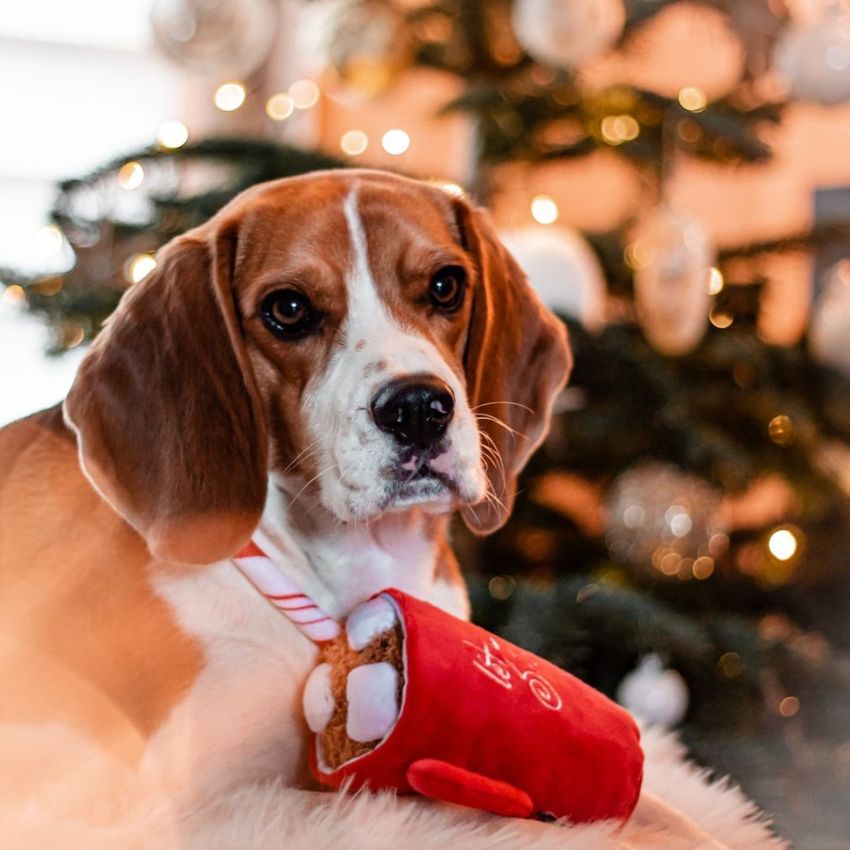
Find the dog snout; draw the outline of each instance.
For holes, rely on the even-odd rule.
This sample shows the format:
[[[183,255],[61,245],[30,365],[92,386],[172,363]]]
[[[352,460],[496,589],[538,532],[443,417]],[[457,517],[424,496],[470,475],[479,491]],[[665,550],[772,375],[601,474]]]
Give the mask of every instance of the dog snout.
[[[372,416],[378,427],[392,435],[400,446],[410,446],[425,450],[435,445],[443,436],[452,418],[454,411],[454,396],[448,385],[437,377],[426,375],[395,380],[383,385],[373,399],[371,405]]]

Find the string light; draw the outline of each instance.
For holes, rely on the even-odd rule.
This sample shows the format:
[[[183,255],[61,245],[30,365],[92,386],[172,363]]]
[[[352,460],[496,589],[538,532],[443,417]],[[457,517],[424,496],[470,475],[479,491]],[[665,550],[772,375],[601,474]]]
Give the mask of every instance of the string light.
[[[139,187],[142,183],[144,179],[144,170],[141,164],[135,161],[129,161],[120,168],[117,179],[120,187],[126,190],[133,190]]]
[[[716,295],[720,293],[724,287],[725,284],[723,276],[719,269],[713,265],[709,270],[708,281],[708,291],[710,295]]]
[[[693,524],[690,514],[680,505],[672,505],[665,513],[665,520],[669,527],[672,534],[676,537],[684,537],[691,532]]]
[[[159,129],[157,135],[157,141],[161,147],[168,149],[176,149],[181,147],[188,141],[189,135],[188,128],[182,122],[175,120],[169,120],[162,124]]]
[[[685,86],[680,89],[678,95],[678,103],[685,109],[691,112],[701,112],[706,108],[707,102],[707,98],[705,93],[701,88],[694,86]]]
[[[729,678],[735,678],[743,674],[744,666],[739,654],[734,652],[726,652],[719,657],[717,664],[718,668],[724,677]]]
[[[786,415],[782,414],[776,416],[771,419],[768,425],[768,433],[771,440],[778,445],[786,445],[794,438],[792,419]]]
[[[698,142],[702,135],[702,131],[699,125],[691,119],[683,119],[677,123],[677,133],[682,140],[689,143],[693,143]]]
[[[541,194],[533,197],[531,201],[531,213],[533,218],[540,224],[552,224],[558,219],[559,211],[556,201],[551,196]]]
[[[63,342],[65,348],[69,350],[78,347],[85,339],[85,330],[82,325],[76,323],[68,324],[63,328],[64,337]]]
[[[798,549],[798,542],[797,538],[790,528],[781,528],[772,532],[768,540],[768,548],[772,556],[780,561],[787,561],[793,558]]]
[[[778,708],[779,713],[782,717],[789,718],[794,716],[799,712],[800,706],[800,702],[798,698],[793,696],[787,696],[780,701]]]
[[[631,115],[623,114],[624,115],[607,116],[601,121],[600,130],[603,138],[605,142],[611,145],[619,145],[625,142],[634,140],[639,134],[640,130],[640,126],[636,120]]]
[[[368,147],[368,136],[361,130],[352,129],[344,133],[340,140],[340,147],[345,154],[352,156],[357,156],[363,153]]]
[[[19,285],[13,284],[6,287],[0,300],[8,304],[23,304],[26,300],[26,294],[24,289]]]
[[[492,597],[498,600],[504,600],[508,599],[516,588],[516,580],[510,575],[496,576],[492,577],[488,584],[488,589]]]
[[[125,272],[125,276],[129,283],[135,284],[142,280],[156,268],[157,262],[154,256],[149,253],[143,253],[135,255],[128,263]]]
[[[234,81],[230,81],[221,84],[216,90],[214,96],[214,102],[216,107],[222,111],[228,112],[237,110],[242,106],[246,98],[247,94],[246,87],[240,82]]]
[[[637,239],[626,247],[624,253],[624,260],[629,267],[635,270],[646,268],[652,256],[646,239]]]
[[[279,92],[274,94],[267,100],[265,108],[266,113],[273,121],[283,121],[292,115],[295,107],[294,100],[289,94],[283,92]]]
[[[64,280],[62,276],[55,276],[46,278],[34,284],[32,288],[40,295],[47,296],[54,296],[61,290],[64,284]]]
[[[711,557],[705,556],[701,556],[696,559],[692,567],[692,572],[695,579],[702,580],[706,580],[712,575],[715,569],[714,561]]]
[[[289,89],[289,94],[296,109],[303,110],[308,109],[316,105],[318,101],[320,93],[318,86],[312,81],[304,79],[294,82]]]
[[[403,129],[392,129],[387,131],[383,134],[381,143],[384,150],[391,155],[400,155],[406,152],[410,146],[410,137]]]
[[[719,329],[724,329],[730,327],[734,321],[733,315],[715,306],[711,310],[709,314],[709,319],[712,325]]]

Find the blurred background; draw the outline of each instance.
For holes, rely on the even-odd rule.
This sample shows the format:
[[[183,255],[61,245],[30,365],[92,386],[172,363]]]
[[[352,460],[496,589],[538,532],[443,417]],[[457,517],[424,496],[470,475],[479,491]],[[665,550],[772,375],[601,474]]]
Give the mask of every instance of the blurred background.
[[[208,217],[235,193],[257,181],[328,167],[376,166],[435,181],[490,207],[506,242],[545,299],[568,325],[577,361],[572,382],[560,399],[551,435],[525,475],[514,519],[486,542],[455,532],[478,622],[577,673],[651,722],[678,728],[699,762],[738,781],[800,848],[845,848],[850,831],[850,213],[850,7],[839,0],[121,0],[31,0],[0,7],[0,67],[4,107],[0,157],[0,424],[62,399],[84,350],[124,291],[154,269],[159,245]]]

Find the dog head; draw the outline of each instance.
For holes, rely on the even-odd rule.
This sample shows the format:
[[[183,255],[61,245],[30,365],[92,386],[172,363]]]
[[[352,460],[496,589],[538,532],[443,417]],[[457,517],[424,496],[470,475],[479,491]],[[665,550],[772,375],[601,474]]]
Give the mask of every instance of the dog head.
[[[436,187],[383,173],[353,170],[321,173],[264,184],[243,193],[208,222],[161,249],[156,270],[130,290],[85,359],[65,404],[65,419],[77,434],[82,467],[98,491],[145,537],[153,554],[167,560],[204,563],[228,556],[250,537],[262,511],[269,479],[294,501],[306,494],[339,522],[367,521],[386,512],[418,508],[438,513],[460,508],[468,525],[481,534],[501,526],[511,510],[518,472],[544,436],[553,398],[566,379],[570,361],[563,327],[539,302],[513,259],[500,244],[485,214]]]

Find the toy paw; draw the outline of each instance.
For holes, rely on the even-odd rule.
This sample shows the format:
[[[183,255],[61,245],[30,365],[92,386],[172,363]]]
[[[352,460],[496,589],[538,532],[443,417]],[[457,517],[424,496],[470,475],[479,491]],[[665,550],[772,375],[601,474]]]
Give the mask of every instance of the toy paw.
[[[319,664],[308,678],[303,695],[303,707],[309,728],[317,735],[323,762],[329,769],[335,769],[349,760],[372,750],[389,734],[398,719],[403,685],[402,664],[402,631],[394,605],[385,598],[377,597],[360,606],[349,616],[344,635],[322,645]]]

